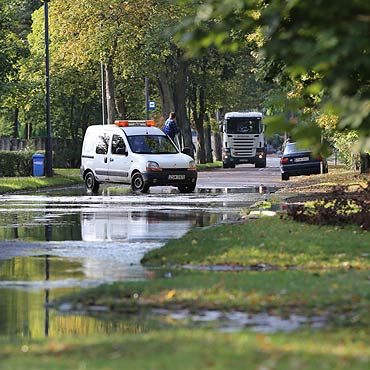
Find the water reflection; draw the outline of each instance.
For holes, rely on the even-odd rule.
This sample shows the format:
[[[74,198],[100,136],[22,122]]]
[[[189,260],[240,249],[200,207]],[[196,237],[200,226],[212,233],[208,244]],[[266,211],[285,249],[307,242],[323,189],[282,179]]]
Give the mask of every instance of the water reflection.
[[[102,320],[98,318],[84,316],[80,314],[76,314],[62,315],[53,310],[49,310],[45,304],[47,300],[52,301],[60,295],[68,293],[72,291],[71,289],[53,290],[49,290],[50,296],[46,298],[46,291],[40,290],[36,291],[32,291],[8,289],[0,289],[1,302],[0,303],[0,335],[10,338],[17,337],[24,337],[41,338],[47,336],[52,338],[64,335],[86,335],[97,334],[126,333],[124,332],[135,333],[142,332],[149,329],[148,322],[143,323],[139,318],[129,318],[106,320]],[[153,321],[152,326],[159,325]]]
[[[180,237],[192,227],[199,227],[208,226],[221,220],[219,214],[205,213],[201,211],[184,212],[168,211],[163,211],[132,211],[123,213],[114,211],[100,212],[86,212],[81,214],[81,233],[83,241],[100,241],[104,240],[135,241],[140,241],[167,240]]]

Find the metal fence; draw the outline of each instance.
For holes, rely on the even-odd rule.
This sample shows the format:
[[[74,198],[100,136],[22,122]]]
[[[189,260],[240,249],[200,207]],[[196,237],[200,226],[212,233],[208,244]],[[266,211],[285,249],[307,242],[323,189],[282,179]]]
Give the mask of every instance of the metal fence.
[[[0,137],[0,150],[11,150],[11,151],[27,149],[25,148],[29,147],[36,151],[40,151],[45,150],[45,144],[46,138],[35,138],[28,140],[20,139],[6,138]]]

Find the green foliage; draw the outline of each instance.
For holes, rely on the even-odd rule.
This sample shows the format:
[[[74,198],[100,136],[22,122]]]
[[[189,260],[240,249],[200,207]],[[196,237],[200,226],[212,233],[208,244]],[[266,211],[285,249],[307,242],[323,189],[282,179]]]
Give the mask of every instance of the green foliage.
[[[317,0],[312,2],[300,1],[289,4],[284,1],[276,0],[266,7],[262,16],[262,20],[269,31],[269,38],[264,47],[266,57],[286,66],[284,71],[290,79],[302,81],[302,88],[298,98],[306,108],[313,104],[322,110],[329,109],[339,115],[338,129],[352,128],[356,130],[359,135],[359,142],[358,149],[365,149],[369,144],[366,138],[370,120],[370,109],[368,103],[370,92],[368,85],[370,77],[370,70],[366,61],[370,52],[367,36],[370,31],[370,25],[363,15],[369,13],[370,3],[361,1],[349,2],[343,0],[335,3],[322,0]],[[324,92],[323,99],[313,100],[314,94]],[[315,78],[306,78],[314,73]]]
[[[23,150],[21,151],[0,151],[0,176],[10,177],[19,176],[31,176],[33,171],[33,167],[32,156],[35,152],[28,150]]]
[[[1,111],[0,114],[0,137],[11,137],[13,132],[13,129],[11,123],[11,118],[9,112],[3,111]]]
[[[358,141],[358,132],[351,130],[352,131],[346,130],[343,132],[333,132],[330,138],[334,146],[334,147],[338,154],[338,158],[340,162],[344,164],[348,169],[358,169],[360,166],[360,157],[358,153],[354,153],[353,150],[354,147]]]
[[[339,118],[336,129],[353,129],[358,133],[357,150],[370,148],[370,142],[368,138],[370,123],[369,89],[370,71],[368,60],[370,52],[368,38],[370,27],[368,16],[370,9],[370,3],[365,1],[355,1],[349,2],[345,0],[330,2],[323,0],[306,1],[302,0],[295,1],[275,0],[269,2],[242,0],[205,0],[198,8],[193,18],[182,25],[181,38],[192,51],[201,51],[213,44],[220,50],[231,50],[243,48],[247,39],[263,30],[262,36],[256,44],[259,48],[256,54],[260,62],[259,75],[270,81],[274,81],[280,85],[282,101],[270,101],[272,114],[279,110],[285,114],[274,122],[277,131],[284,127],[283,121],[287,122],[284,129],[292,129],[297,137],[301,136],[317,142],[316,147],[320,152],[320,139],[315,130],[311,131],[308,127],[315,128],[318,112],[328,111],[336,114]],[[293,126],[288,123],[291,116],[307,125]],[[245,39],[232,36],[241,33]]]

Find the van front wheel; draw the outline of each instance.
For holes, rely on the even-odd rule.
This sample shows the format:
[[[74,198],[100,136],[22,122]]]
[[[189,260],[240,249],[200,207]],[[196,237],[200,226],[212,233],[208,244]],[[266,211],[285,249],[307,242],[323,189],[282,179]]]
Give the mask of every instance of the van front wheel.
[[[99,187],[99,183],[95,178],[94,174],[92,172],[88,172],[85,176],[85,182],[86,190],[90,192],[94,193],[98,192]]]
[[[147,193],[149,189],[149,185],[145,184],[145,182],[141,173],[138,172],[134,174],[131,181],[131,187],[134,192],[136,192]]]

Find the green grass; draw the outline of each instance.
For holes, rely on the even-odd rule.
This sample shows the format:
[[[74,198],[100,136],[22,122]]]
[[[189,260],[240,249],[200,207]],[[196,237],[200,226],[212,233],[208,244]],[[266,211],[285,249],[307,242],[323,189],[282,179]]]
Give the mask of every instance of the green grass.
[[[179,370],[198,369],[227,370],[263,369],[286,370],[306,369],[311,370],[323,369],[348,370],[368,370],[370,358],[370,346],[368,333],[364,329],[355,333],[344,330],[332,332],[318,332],[313,336],[311,331],[298,332],[287,335],[279,333],[268,335],[252,333],[223,334],[202,330],[192,330],[162,331],[142,334],[84,338],[52,339],[39,342],[0,343],[1,368],[5,370],[60,370],[68,369],[111,370],[122,369],[139,370],[150,369],[171,370],[175,368]]]
[[[196,166],[198,171],[199,170],[211,169],[218,168],[222,168],[222,161],[216,161],[212,163],[198,164]]]
[[[282,316],[298,314],[310,317],[324,315],[333,326],[354,326],[361,327],[370,325],[369,308],[370,294],[368,276],[368,272],[351,270],[347,271],[277,271],[259,272],[253,271],[233,272],[184,272],[172,270],[172,279],[160,278],[161,274],[157,272],[158,278],[143,282],[130,282],[123,284],[104,285],[99,287],[78,292],[63,300],[76,304],[82,303],[86,307],[93,305],[110,307],[111,312],[120,313],[137,313],[143,310],[158,307],[173,309],[181,309],[186,308],[192,311],[202,310],[241,311],[251,313],[269,312],[271,314]]]
[[[79,169],[54,169],[54,176],[49,178],[47,177],[4,177],[0,178],[0,194],[11,192],[27,190],[32,190],[41,188],[74,185],[83,183],[79,173]]]
[[[133,282],[103,286],[89,290],[78,292],[76,296],[65,298],[86,305],[104,305],[116,312],[138,312],[144,307],[169,307],[197,309],[238,310],[250,312],[272,311],[283,315],[295,312],[310,316],[317,315],[324,311],[332,319],[340,319],[341,324],[348,325],[358,323],[369,325],[370,294],[369,275],[370,262],[368,233],[354,227],[337,228],[330,226],[307,225],[274,217],[272,218],[261,218],[234,225],[222,225],[206,229],[199,229],[191,231],[181,239],[170,241],[162,248],[149,252],[143,259],[146,265],[155,268],[152,273],[156,278],[143,282]],[[198,266],[227,267],[232,269],[226,272],[184,270],[180,266],[184,264]],[[254,271],[249,268],[263,265],[271,268],[266,271]],[[160,278],[165,271],[171,271],[172,279]],[[236,271],[232,268],[245,266],[244,270]]]
[[[333,226],[322,226],[310,225],[276,217],[265,217],[241,223],[230,225],[223,225],[201,230],[192,230],[182,238],[169,241],[165,247],[149,252],[142,261],[147,265],[176,265],[181,264],[214,265],[224,264],[245,266],[264,264],[281,267],[294,266],[301,268],[353,268],[370,269],[369,242],[369,233],[355,226],[342,228]]]

